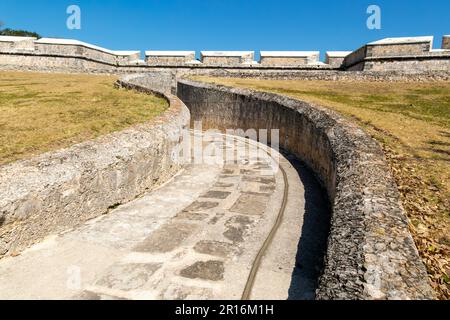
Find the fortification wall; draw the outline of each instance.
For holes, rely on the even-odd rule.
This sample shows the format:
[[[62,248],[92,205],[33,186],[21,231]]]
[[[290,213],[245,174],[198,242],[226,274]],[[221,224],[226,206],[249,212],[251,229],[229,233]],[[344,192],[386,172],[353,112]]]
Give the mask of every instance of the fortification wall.
[[[117,68],[105,63],[94,61],[79,57],[47,56],[16,54],[0,54],[0,70],[34,71],[53,72],[84,73],[111,73],[109,74],[117,73]]]
[[[368,70],[377,71],[404,71],[408,70],[421,71],[445,70],[450,71],[450,50],[441,49],[437,50],[433,50],[433,36],[427,37],[393,38],[388,38],[370,43],[353,52],[344,59],[343,68],[349,71],[364,71]]]
[[[260,65],[279,66],[297,66],[308,65],[319,64],[319,60],[320,52],[314,51],[262,51],[260,54]]]
[[[360,71],[361,69],[365,71],[402,71],[407,72],[411,70],[418,72],[429,72],[433,70],[439,71],[442,70],[450,70],[450,59],[429,59],[423,60],[418,57],[417,59],[391,60],[387,59],[383,59],[367,60],[361,65],[350,68],[350,70],[355,70]]]
[[[333,67],[341,68],[344,62],[346,56],[347,56],[353,52],[349,51],[328,51],[327,53],[326,51],[326,56],[325,63]]]
[[[37,40],[32,38],[0,36],[0,68],[20,68],[24,66],[30,68],[34,66],[36,70],[72,71],[78,68],[78,72],[106,72],[110,73],[151,71],[156,68],[175,69],[221,69],[230,70],[237,69],[258,70],[262,73],[273,70],[287,71],[292,70],[328,70],[332,69],[354,71],[376,70],[383,71],[414,69],[420,71],[446,70],[450,71],[448,64],[450,60],[449,37],[444,35],[443,49],[432,50],[433,37],[397,38],[390,38],[370,43],[349,54],[341,52],[328,52],[325,63],[319,61],[320,52],[314,51],[262,51],[260,61],[254,61],[254,51],[201,51],[201,60],[195,60],[195,51],[146,51],[146,60],[140,60],[140,51],[116,51],[110,50],[75,40],[45,38]],[[74,59],[89,61],[89,63],[76,62]],[[408,63],[413,60],[418,63]]]
[[[172,158],[172,153],[183,137],[182,132],[189,124],[189,111],[179,99],[167,93],[161,93],[150,89],[153,81],[131,76],[127,76],[118,82],[119,86],[139,91],[158,94],[170,103],[170,107],[164,114],[149,122],[62,150],[41,155],[29,160],[20,161],[0,167],[0,256],[17,253],[47,236],[75,226],[87,220],[104,214],[113,206],[133,200],[137,196],[164,182],[174,175],[181,168]]]
[[[146,51],[146,58],[145,60],[148,65],[156,65],[156,66],[160,65],[175,66],[187,64],[193,64],[197,63],[195,56],[195,51]]]
[[[412,56],[423,55],[430,52],[432,48],[432,41],[428,41],[430,42],[418,43],[395,44],[389,45],[390,44],[384,45],[367,45],[367,52],[366,56],[368,57],[399,56]]]
[[[178,95],[190,109],[192,120],[201,120],[205,129],[280,129],[280,146],[302,159],[316,173],[328,192],[333,208],[326,260],[317,295],[317,299],[432,299],[434,295],[427,281],[427,274],[408,229],[407,220],[399,199],[399,193],[386,163],[380,146],[360,128],[327,109],[283,96],[212,85],[183,80],[178,83]]]
[[[294,58],[286,57],[262,57],[260,63],[263,65],[269,65],[273,66],[280,65],[286,66],[291,65],[295,66],[296,65],[307,65],[308,63],[308,58],[306,57],[298,57]]]

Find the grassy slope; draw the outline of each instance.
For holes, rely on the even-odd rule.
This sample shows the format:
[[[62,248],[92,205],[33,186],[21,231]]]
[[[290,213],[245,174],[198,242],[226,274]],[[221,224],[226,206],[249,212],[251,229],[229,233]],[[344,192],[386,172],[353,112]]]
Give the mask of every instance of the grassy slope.
[[[0,165],[13,161],[60,148],[128,127],[134,124],[144,122],[161,113],[168,107],[167,102],[160,98],[130,91],[115,89],[113,85],[116,78],[109,76],[77,75],[47,74],[18,72],[0,72]]]
[[[450,131],[450,82],[416,83],[347,82],[266,80],[219,78],[196,78],[199,80],[284,94],[304,100],[317,103],[335,110],[360,124],[374,137],[381,142],[402,195],[402,200],[411,222],[410,227],[421,255],[428,269],[432,283],[441,299],[450,298],[449,288],[450,260]]]

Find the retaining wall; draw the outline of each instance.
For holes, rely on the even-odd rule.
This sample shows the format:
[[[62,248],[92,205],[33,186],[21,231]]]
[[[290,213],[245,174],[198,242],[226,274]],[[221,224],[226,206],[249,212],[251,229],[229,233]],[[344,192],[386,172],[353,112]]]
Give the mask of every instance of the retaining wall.
[[[149,89],[151,83],[134,76],[128,76],[117,82],[120,86],[148,93],[153,93],[165,98],[170,104],[170,108],[160,116],[146,123],[134,126],[123,131],[114,133],[58,151],[44,154],[29,160],[20,161],[0,167],[0,256],[17,253],[45,237],[78,225],[89,219],[97,217],[107,212],[109,208],[121,203],[125,203],[164,182],[174,175],[180,168],[172,159],[172,152],[182,138],[182,130],[188,126],[190,117],[188,109],[179,99],[174,96]]]
[[[385,161],[383,153],[378,143],[357,126],[347,121],[332,111],[310,104],[278,95],[224,87],[183,80],[178,82],[178,95],[191,110],[191,121],[202,120],[203,128],[227,129],[280,129],[280,146],[294,154],[312,168],[328,191],[333,210],[326,260],[317,295],[317,299],[430,299],[435,296],[427,281],[427,273],[408,230],[407,219],[399,199],[399,193]]]

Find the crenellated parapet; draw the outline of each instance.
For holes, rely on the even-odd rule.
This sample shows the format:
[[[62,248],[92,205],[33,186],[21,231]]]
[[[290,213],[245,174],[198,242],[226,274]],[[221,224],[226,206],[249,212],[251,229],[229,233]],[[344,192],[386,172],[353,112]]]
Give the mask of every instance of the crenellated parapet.
[[[319,57],[320,59],[320,51],[261,51],[260,56],[261,56],[260,63],[261,65],[276,66],[295,66],[312,65],[316,65],[320,64]]]
[[[145,51],[145,57],[146,55],[145,61],[148,65],[155,66],[174,66],[188,64],[196,64],[200,63],[195,56],[196,55],[195,51]]]
[[[231,66],[248,65],[257,64],[254,60],[254,51],[200,51],[201,58],[200,62],[206,65],[219,66]]]
[[[39,56],[52,56],[76,58],[88,59],[94,61],[114,66],[119,65],[126,65],[140,60],[140,51],[116,51],[110,50],[87,43],[76,40],[69,39],[43,38],[39,39],[28,37],[0,37],[0,46],[1,52],[10,53],[22,53],[33,54]]]
[[[334,67],[341,67],[343,63],[345,58],[350,54],[353,52],[351,51],[327,51],[326,54],[325,63]]]
[[[450,71],[450,36],[443,36],[442,49],[433,49],[433,36],[416,37],[387,38],[369,43],[354,51],[327,51],[324,62],[320,61],[320,51],[261,51],[259,60],[255,58],[255,51],[201,51],[198,59],[196,51],[145,51],[145,59],[141,59],[141,51],[123,51],[111,50],[77,40],[67,39],[0,36],[0,67],[5,69],[25,69],[57,71],[92,72],[138,72],[148,69],[163,69],[222,70],[243,69],[267,71],[276,70],[283,72],[291,70],[336,70],[359,71],[408,71],[417,72],[438,70]]]

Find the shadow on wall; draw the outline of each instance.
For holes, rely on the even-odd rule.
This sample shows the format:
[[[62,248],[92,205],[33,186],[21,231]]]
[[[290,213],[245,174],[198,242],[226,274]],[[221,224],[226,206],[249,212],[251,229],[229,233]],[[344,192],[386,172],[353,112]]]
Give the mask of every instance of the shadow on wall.
[[[294,156],[284,153],[286,157],[291,163],[297,171],[304,186],[305,192],[305,201],[304,220],[302,230],[302,235],[299,241],[296,257],[296,265],[292,273],[291,282],[288,294],[288,300],[315,300],[315,292],[318,287],[318,280],[323,269],[324,262],[330,225],[330,219],[331,209],[326,192],[319,183],[311,170]]]

